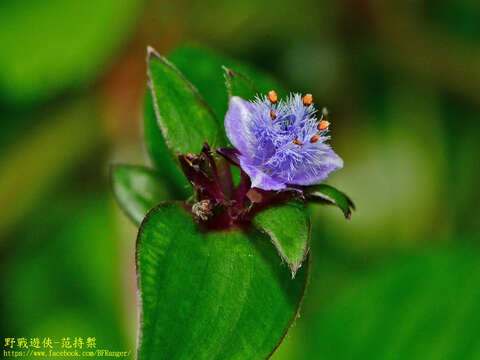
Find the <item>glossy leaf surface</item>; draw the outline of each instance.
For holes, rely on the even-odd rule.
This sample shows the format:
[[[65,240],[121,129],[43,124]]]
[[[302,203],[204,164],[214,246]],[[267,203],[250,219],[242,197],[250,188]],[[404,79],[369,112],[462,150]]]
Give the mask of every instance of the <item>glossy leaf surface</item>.
[[[226,86],[225,72],[223,66],[242,74],[253,82],[255,86],[262,94],[266,94],[269,90],[274,89],[278,92],[279,96],[285,96],[287,93],[283,86],[273,77],[267,73],[248,64],[226,56],[195,45],[184,45],[174,50],[168,57],[188,79],[192,82],[215,112],[216,116],[223,128],[224,117],[228,107],[228,94]]]
[[[223,130],[216,118],[214,113],[197,90],[181,73],[178,69],[165,58],[149,47],[148,52],[148,68],[149,86],[152,94],[153,104],[157,120],[168,148],[173,155],[180,153],[199,153],[204,143],[208,142],[213,149],[222,146],[226,143]]]
[[[187,180],[181,171],[175,157],[169,152],[159,126],[153,105],[152,94],[148,89],[145,96],[144,111],[144,138],[146,149],[152,162],[155,167],[161,174],[168,189],[175,195],[177,199],[187,199],[192,193],[191,188]]]
[[[124,165],[117,165],[112,168],[111,175],[112,188],[118,202],[127,215],[131,218],[136,225],[140,225],[147,212],[157,204],[168,199],[168,194],[159,173],[145,167]]]
[[[176,204],[161,204],[147,215],[140,229],[137,241],[137,267],[142,308],[141,334],[139,359],[264,359],[270,357],[295,319],[303,295],[307,277],[308,266],[299,271],[295,280],[291,279],[288,268],[280,263],[278,256],[268,237],[253,229],[247,232],[236,230],[224,232],[203,232],[192,220],[192,216]]]
[[[295,277],[296,272],[301,266],[307,255],[309,250],[310,234],[310,222],[309,218],[301,204],[292,202],[285,204],[268,208],[260,212],[254,217],[253,222],[256,227],[268,234],[283,260],[288,264],[292,272],[292,277]]]
[[[355,210],[355,206],[353,202],[347,195],[333,187],[329,185],[325,184],[321,184],[307,187],[305,191],[305,196],[311,200],[326,204],[334,205],[340,208],[346,218],[350,219],[352,210]]]
[[[260,95],[258,90],[255,86],[252,80],[251,80],[246,76],[234,70],[224,67],[226,85],[228,94],[230,98],[234,96],[238,96],[246,100],[253,100],[257,94]]]

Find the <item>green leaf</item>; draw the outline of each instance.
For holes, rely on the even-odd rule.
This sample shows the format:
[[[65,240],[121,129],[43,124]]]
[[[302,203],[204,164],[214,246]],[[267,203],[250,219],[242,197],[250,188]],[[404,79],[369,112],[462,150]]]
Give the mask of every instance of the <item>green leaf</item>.
[[[266,236],[252,228],[247,232],[236,230],[217,232],[205,232],[198,228],[188,213],[177,204],[160,204],[147,215],[140,228],[137,243],[137,268],[142,308],[140,340],[138,350],[140,359],[245,359],[264,359],[270,357],[283,339],[297,315],[306,285],[308,266],[300,271],[294,281],[290,278],[288,269],[280,264],[275,250]]]
[[[265,94],[271,89],[275,89],[280,96],[285,96],[287,93],[286,89],[273,77],[267,73],[255,67],[224,55],[209,50],[199,46],[187,44],[179,47],[172,52],[168,57],[186,77],[190,81],[194,84],[207,102],[214,110],[218,119],[223,126],[224,117],[228,107],[228,94],[225,87],[225,80],[223,66],[236,71],[251,79],[260,93]]]
[[[148,47],[148,69],[149,85],[152,95],[156,117],[168,148],[173,155],[177,153],[199,153],[206,140],[213,149],[226,144],[223,128],[219,125],[214,113],[193,85],[182,75],[178,69],[165,58],[156,53],[154,49]]]
[[[238,96],[246,100],[253,100],[258,93],[259,95],[259,90],[255,86],[252,80],[251,80],[246,76],[233,70],[223,66],[225,73],[225,80],[228,94],[229,98],[234,96]]]
[[[353,202],[347,195],[333,187],[329,185],[325,184],[321,184],[312,186],[306,188],[305,193],[306,198],[316,202],[332,205],[339,207],[343,213],[346,219],[350,219],[352,210],[355,210],[355,206]]]
[[[165,185],[161,179],[159,173],[147,168],[138,166],[119,165],[112,167],[111,176],[112,188],[117,200],[121,207],[136,225],[140,225],[143,219],[150,209],[159,203],[169,198]]]
[[[302,339],[306,342],[298,347],[304,351],[304,355],[298,354],[297,359],[323,359],[327,360],[340,359],[409,359],[414,360],[457,359],[467,360],[479,358],[480,350],[478,339],[480,328],[480,316],[478,310],[480,295],[480,253],[477,246],[464,247],[452,247],[423,251],[417,254],[400,256],[387,263],[383,262],[367,271],[327,307],[323,309],[313,318]]]
[[[268,208],[260,212],[254,217],[253,222],[256,227],[262,231],[268,234],[283,260],[288,264],[291,270],[293,278],[305,259],[309,251],[310,235],[310,221],[308,216],[305,212],[303,205],[293,202]]]
[[[192,195],[192,189],[183,173],[181,171],[177,163],[176,157],[172,157],[168,150],[163,136],[157,121],[153,105],[152,95],[150,91],[146,92],[144,107],[144,139],[146,148],[150,158],[154,166],[161,174],[167,187],[172,191],[174,196],[178,199],[185,199]]]

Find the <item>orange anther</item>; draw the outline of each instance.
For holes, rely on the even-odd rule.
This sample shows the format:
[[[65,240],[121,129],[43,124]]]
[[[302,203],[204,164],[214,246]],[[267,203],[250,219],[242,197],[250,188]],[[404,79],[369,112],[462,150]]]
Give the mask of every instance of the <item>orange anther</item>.
[[[326,120],[321,120],[323,121],[320,121],[317,127],[318,130],[321,131],[326,130],[328,127],[330,123]]]
[[[297,139],[295,139],[294,138],[293,143],[299,146],[303,145],[304,144]]]
[[[272,120],[275,120],[277,117],[274,111],[272,110],[270,110],[270,115]]]
[[[310,140],[311,143],[313,143],[317,142],[320,136],[319,134],[315,134]]]
[[[310,106],[313,102],[313,98],[312,94],[306,94],[303,98],[303,102],[304,106]]]
[[[271,90],[270,92],[269,90],[268,97],[269,99],[272,104],[276,104],[278,99],[278,97],[277,93],[273,90]]]

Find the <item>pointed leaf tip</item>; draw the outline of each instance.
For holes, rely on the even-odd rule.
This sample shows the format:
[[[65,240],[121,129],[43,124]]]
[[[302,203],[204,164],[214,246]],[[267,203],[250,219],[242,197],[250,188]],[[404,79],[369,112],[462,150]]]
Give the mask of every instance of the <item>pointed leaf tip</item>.
[[[249,100],[254,99],[257,94],[259,94],[259,90],[255,86],[254,82],[244,75],[229,68],[222,66],[222,67],[225,72],[225,82],[229,98],[231,98],[234,96],[238,96],[244,99]]]
[[[351,199],[344,193],[340,191],[332,186],[325,184],[320,184],[318,185],[310,186],[305,188],[304,193],[305,197],[312,202],[316,202],[324,204],[337,206],[343,213],[346,219],[349,220],[351,219],[352,210],[356,209],[355,205]]]
[[[152,97],[156,117],[167,146],[172,154],[178,152],[185,153],[189,152],[198,153],[205,141],[209,142],[213,148],[225,145],[226,141],[222,124],[217,120],[213,111],[205,101],[198,91],[175,66],[164,57],[157,53],[152,47],[148,47],[147,68],[148,82]]]
[[[153,54],[157,54],[158,56],[158,54],[154,48],[152,46],[148,45],[147,48],[147,53],[150,57]]]
[[[166,186],[159,173],[146,167],[127,165],[115,165],[111,167],[110,178],[114,195],[121,208],[136,225],[140,225],[143,219],[150,209],[160,202],[169,198]]]
[[[257,214],[254,218],[253,223],[257,228],[267,234],[276,248],[280,256],[289,266],[292,274],[293,279],[309,252],[309,248],[311,227],[310,220],[305,211],[303,205],[293,202],[288,202],[290,203],[274,206],[266,209]]]

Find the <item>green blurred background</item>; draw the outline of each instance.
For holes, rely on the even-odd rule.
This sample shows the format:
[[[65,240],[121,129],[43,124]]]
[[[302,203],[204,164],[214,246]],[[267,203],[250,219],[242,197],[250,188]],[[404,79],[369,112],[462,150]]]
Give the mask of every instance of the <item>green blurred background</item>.
[[[225,56],[242,60],[279,78],[290,90],[313,93],[318,105],[330,108],[334,148],[345,160],[345,167],[327,180],[350,195],[359,207],[348,223],[335,208],[313,207],[312,276],[300,317],[274,359],[480,359],[480,250],[479,246],[480,224],[480,2],[473,0],[429,0],[407,1],[356,0],[201,1],[78,0],[0,1],[0,150],[0,282],[0,337],[55,337],[96,336],[98,347],[134,351],[137,327],[134,246],[136,230],[114,201],[108,183],[108,166],[113,162],[144,164],[147,160],[142,139],[142,105],[146,80],[145,51],[148,44],[164,54],[185,43],[199,44]]]

